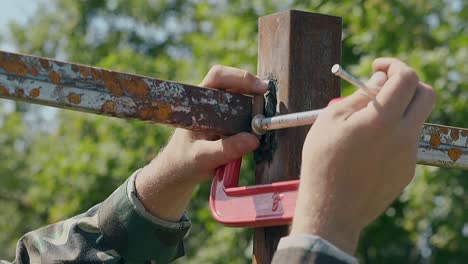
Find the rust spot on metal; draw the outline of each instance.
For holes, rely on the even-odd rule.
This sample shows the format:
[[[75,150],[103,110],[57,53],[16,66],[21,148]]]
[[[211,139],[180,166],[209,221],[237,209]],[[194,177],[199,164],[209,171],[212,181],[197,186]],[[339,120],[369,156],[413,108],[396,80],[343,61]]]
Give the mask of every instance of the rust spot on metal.
[[[100,70],[94,68],[90,68],[90,73],[92,77],[92,78],[96,79],[100,79],[101,78],[101,74]]]
[[[172,112],[171,105],[169,104],[159,103],[161,104],[158,104],[157,108],[147,107],[145,107],[139,110],[138,115],[142,117],[145,120],[164,121],[162,122],[169,120],[172,114]]]
[[[67,98],[68,98],[68,101],[73,104],[80,104],[81,102],[81,95],[74,93],[70,93]]]
[[[115,113],[116,111],[116,103],[113,101],[107,100],[102,106],[100,110],[100,112],[105,113]]]
[[[9,95],[9,92],[7,88],[1,85],[0,86],[0,95]]]
[[[151,119],[151,114],[152,112],[150,108],[148,107],[144,107],[146,108],[143,108],[138,111],[138,115],[144,120],[147,120]]]
[[[119,83],[115,80],[115,76],[109,71],[103,71],[102,76],[103,81],[105,86],[109,89],[114,96],[119,97],[123,96],[123,92],[120,87]]]
[[[78,69],[80,73],[83,77],[89,77],[90,75],[90,71],[86,68],[82,67],[78,67],[80,68]]]
[[[78,65],[72,64],[71,67],[72,71],[76,73],[77,71],[78,73],[79,69]]]
[[[450,137],[453,138],[451,139],[455,141],[459,139],[459,130],[454,128],[452,128],[451,130]]]
[[[47,70],[50,69],[50,65],[48,60],[46,59],[42,59],[42,57],[39,61],[42,67]]]
[[[125,79],[123,78],[121,79],[120,80],[120,86],[123,90],[127,91],[130,96],[141,97],[147,97],[149,94],[149,90],[148,86],[143,80],[134,78],[129,79]]]
[[[443,134],[448,134],[449,132],[449,128],[447,127],[444,127],[440,128],[440,133]]]
[[[461,136],[464,136],[462,137],[468,136],[468,130],[462,130],[461,132]]]
[[[38,76],[39,74],[39,70],[35,67],[33,67],[29,72],[30,74],[34,76]]]
[[[168,120],[170,117],[172,113],[171,105],[169,104],[164,104],[160,103],[158,106],[158,109],[156,113],[156,116],[158,120]]]
[[[29,96],[32,98],[37,98],[40,94],[40,90],[37,88],[35,88],[31,90]]]
[[[441,142],[439,134],[432,134],[430,138],[429,144],[436,149],[441,145]]]
[[[450,148],[448,151],[447,155],[448,155],[451,160],[455,162],[456,161],[463,155],[461,154],[463,154],[461,149],[457,148]]]
[[[27,72],[28,74],[28,69],[26,66],[23,61],[12,58],[9,57],[2,54],[0,57],[0,68],[3,68],[6,72],[19,74],[17,75],[22,76],[24,76]]]
[[[59,74],[55,71],[51,71],[53,72],[50,72],[48,76],[51,81],[55,84],[61,83],[60,82],[61,78]]]
[[[20,88],[16,88],[15,91],[15,95],[19,97],[24,97],[24,90]]]

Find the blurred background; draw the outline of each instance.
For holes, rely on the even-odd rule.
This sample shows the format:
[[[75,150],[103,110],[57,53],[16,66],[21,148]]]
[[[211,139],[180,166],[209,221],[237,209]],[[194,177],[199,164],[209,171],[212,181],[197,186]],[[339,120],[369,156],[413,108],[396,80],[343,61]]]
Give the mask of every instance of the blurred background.
[[[0,47],[5,50],[43,56],[126,72],[197,84],[213,64],[224,64],[256,72],[257,44],[257,18],[261,16],[290,9],[297,9],[343,17],[343,65],[358,76],[370,76],[372,59],[382,56],[396,56],[416,69],[421,79],[434,86],[438,94],[438,102],[430,122],[468,128],[468,3],[463,0],[360,0],[297,1],[293,0],[186,0],[131,0],[84,0],[80,1],[50,0],[32,1],[18,0],[2,2],[2,16],[0,20]],[[24,233],[44,225],[56,222],[82,212],[104,199],[134,171],[152,159],[171,134],[170,128],[30,105],[0,99],[0,259],[14,259],[15,243]],[[363,233],[357,254],[362,263],[464,263],[468,258],[468,171],[419,166],[413,182],[383,215]],[[199,187],[188,210],[193,222],[191,234],[187,241],[187,256],[176,263],[250,263],[252,251],[252,230],[226,228],[214,222],[207,207],[209,188],[209,183]],[[253,175],[253,162],[249,158],[244,164],[243,175]]]

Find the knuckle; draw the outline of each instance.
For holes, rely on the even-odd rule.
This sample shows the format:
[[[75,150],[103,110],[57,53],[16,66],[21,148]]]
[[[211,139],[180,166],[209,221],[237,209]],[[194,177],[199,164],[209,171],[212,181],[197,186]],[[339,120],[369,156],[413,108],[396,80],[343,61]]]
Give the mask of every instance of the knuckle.
[[[341,115],[342,117],[343,112],[340,107],[339,107],[336,105],[331,105],[327,107],[326,107],[322,113],[320,114],[319,118],[323,119],[327,119],[332,120],[339,118]]]
[[[251,82],[255,82],[256,80],[255,76],[249,72],[245,70],[241,70],[242,74],[242,78],[247,82],[249,83]]]
[[[219,65],[213,65],[209,71],[208,76],[209,83],[213,85],[219,82],[223,75],[224,67],[225,66]]]
[[[197,163],[204,160],[206,157],[206,152],[204,151],[199,147],[193,147],[195,148],[190,148],[188,151],[190,157]]]
[[[214,75],[215,74],[222,71],[224,67],[223,65],[217,64],[213,66],[212,66],[210,70],[211,73],[212,71]]]
[[[414,85],[418,83],[419,82],[419,78],[416,72],[412,69],[408,67],[406,67],[406,68],[400,71],[397,75],[398,78],[403,82],[408,83]]]
[[[422,89],[426,96],[428,101],[430,101],[432,105],[433,104],[436,102],[437,96],[436,92],[435,91],[431,86],[427,85],[423,86],[423,89]]]

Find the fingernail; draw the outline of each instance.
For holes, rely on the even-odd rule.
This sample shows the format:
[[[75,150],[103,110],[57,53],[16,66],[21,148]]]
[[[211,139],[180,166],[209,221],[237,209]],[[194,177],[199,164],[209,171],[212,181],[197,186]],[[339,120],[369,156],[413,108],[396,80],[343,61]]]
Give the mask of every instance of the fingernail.
[[[267,92],[268,88],[269,81],[267,80],[265,80],[257,79],[256,87],[255,88],[256,92],[261,93],[262,93],[262,94]]]

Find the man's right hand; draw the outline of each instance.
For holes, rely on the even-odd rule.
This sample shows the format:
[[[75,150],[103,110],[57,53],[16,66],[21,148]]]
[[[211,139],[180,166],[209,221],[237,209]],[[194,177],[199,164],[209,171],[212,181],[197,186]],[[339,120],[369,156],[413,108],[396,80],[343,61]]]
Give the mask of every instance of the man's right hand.
[[[385,210],[411,180],[414,174],[418,141],[423,124],[433,108],[435,101],[435,93],[429,85],[420,82],[415,72],[401,61],[390,58],[381,58],[374,61],[373,68],[375,73],[367,85],[379,90],[377,96],[373,99],[360,90],[336,104],[330,106],[322,113],[309,132],[304,145],[302,158],[301,181],[291,234],[314,234],[326,239],[347,252],[353,254],[359,237],[360,231]]]
[[[213,177],[216,168],[251,152],[257,148],[259,144],[257,137],[251,133],[243,132],[227,137],[223,137],[210,133],[180,129],[176,129],[166,148],[142,170],[136,179],[136,188],[140,199],[147,211],[153,215],[165,220],[176,222],[180,219],[191,197],[193,191],[199,183],[209,180]],[[212,67],[200,85],[204,87],[223,90],[234,93],[253,95],[266,93],[268,84],[264,81],[244,70],[219,65]]]

